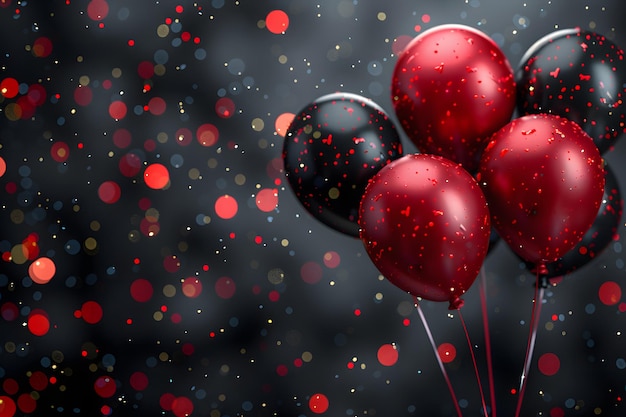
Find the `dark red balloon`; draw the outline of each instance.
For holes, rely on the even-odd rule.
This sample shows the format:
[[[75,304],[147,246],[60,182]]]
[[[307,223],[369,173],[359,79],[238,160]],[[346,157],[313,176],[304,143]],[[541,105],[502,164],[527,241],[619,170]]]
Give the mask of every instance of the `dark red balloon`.
[[[441,25],[425,31],[412,40],[400,55],[394,69],[391,90],[392,102],[399,121],[408,136],[421,152],[440,155],[461,164],[470,172],[475,172],[483,149],[492,134],[511,120],[516,101],[516,91],[513,71],[507,59],[496,43],[485,34],[473,28],[461,25]]]
[[[434,301],[449,301],[451,309],[461,308],[462,302],[460,298],[473,283],[481,267],[488,250],[490,233],[490,219],[485,197],[475,179],[459,165],[440,156],[422,154],[406,155],[392,162],[377,173],[368,185],[360,205],[361,238],[369,256],[377,268],[391,283],[415,296]]]
[[[619,136],[626,131],[626,63],[623,50],[602,35],[577,29],[565,29],[550,34],[539,40],[527,50],[516,73],[516,78],[518,89],[518,109],[521,114],[549,113],[566,117],[580,125],[592,138],[602,154],[611,148]]]
[[[297,197],[309,213],[322,222],[338,231],[355,237],[359,237],[358,210],[360,201],[368,181],[380,168],[402,155],[402,147],[399,135],[392,122],[382,108],[369,99],[351,93],[336,93],[321,97],[297,113],[287,132],[283,147],[283,157],[286,176]]]
[[[556,278],[572,273],[586,265],[608,247],[610,243],[618,240],[618,234],[623,208],[623,200],[617,179],[609,165],[605,165],[605,185],[600,207],[593,224],[576,246],[559,259],[546,265],[545,276],[549,278]],[[529,263],[527,266],[532,270],[535,266]]]
[[[597,148],[589,136],[576,124],[565,118],[552,115],[541,114],[527,116],[514,120],[494,134],[483,155],[477,178],[483,189],[488,202],[494,226],[500,236],[522,259],[540,265],[557,260],[579,243],[596,218],[601,202],[604,186],[604,175],[603,160]]]

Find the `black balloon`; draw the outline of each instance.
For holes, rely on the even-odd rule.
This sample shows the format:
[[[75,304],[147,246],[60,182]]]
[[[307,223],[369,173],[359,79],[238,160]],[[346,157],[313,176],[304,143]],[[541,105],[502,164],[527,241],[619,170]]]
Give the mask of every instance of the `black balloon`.
[[[623,201],[617,180],[610,167],[606,164],[605,186],[601,204],[596,218],[590,229],[586,232],[581,241],[561,258],[556,261],[546,264],[546,270],[541,271],[541,275],[550,278],[561,277],[577,270],[590,262],[612,242],[617,240],[617,230],[620,224],[623,207]],[[534,271],[532,263],[526,265]]]
[[[283,158],[287,179],[296,196],[309,213],[325,224],[338,231],[355,237],[359,237],[358,214],[359,204],[368,181],[378,170],[393,160],[402,156],[402,147],[399,135],[391,120],[382,108],[369,99],[350,93],[334,93],[319,98],[296,114],[286,134],[283,149]]]
[[[619,47],[602,35],[577,29],[565,29],[550,34],[539,40],[527,50],[516,73],[516,80],[518,92],[517,103],[518,112],[522,115],[544,113],[550,113],[568,118],[581,126],[593,139],[602,154],[614,146],[616,140],[626,129],[626,62],[623,51]]]

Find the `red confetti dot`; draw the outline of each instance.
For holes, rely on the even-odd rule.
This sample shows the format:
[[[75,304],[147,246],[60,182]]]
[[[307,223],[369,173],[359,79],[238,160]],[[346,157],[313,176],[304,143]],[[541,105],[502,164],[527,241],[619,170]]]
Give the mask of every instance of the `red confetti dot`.
[[[153,189],[161,189],[165,188],[168,184],[170,180],[169,172],[167,168],[163,165],[159,163],[154,163],[145,168],[144,174],[144,180],[147,186]]]
[[[397,349],[395,345],[391,344],[384,344],[380,346],[377,352],[377,358],[380,363],[384,366],[391,366],[395,365],[398,360],[399,354]]]
[[[176,417],[186,417],[191,415],[193,411],[194,407],[192,401],[186,397],[182,396],[180,397],[176,397],[173,401],[171,405],[171,409],[173,413]]]
[[[231,278],[227,277],[221,277],[216,281],[215,286],[215,291],[219,297],[225,299],[229,299],[233,297],[236,291],[236,287],[235,283]]]
[[[32,52],[34,56],[39,57],[46,57],[50,55],[52,51],[53,47],[52,42],[49,38],[45,37],[39,37],[34,41],[32,48]]]
[[[0,81],[0,94],[7,98],[12,98],[18,95],[19,89],[19,84],[16,79],[11,77],[7,77]]]
[[[216,213],[220,218],[225,219],[231,219],[237,214],[238,210],[238,204],[235,198],[229,195],[223,195],[216,200],[214,208]]]
[[[309,407],[312,412],[317,414],[321,414],[327,411],[329,407],[329,401],[326,395],[319,393],[315,393],[317,394],[312,395],[309,401]]]
[[[192,133],[189,129],[185,128],[181,128],[176,131],[175,135],[175,139],[177,144],[183,146],[187,146],[191,143],[192,139]]]
[[[116,383],[111,377],[107,376],[101,376],[97,378],[94,384],[94,389],[96,394],[103,398],[110,398],[115,394],[116,390]]]
[[[602,303],[608,306],[617,304],[620,300],[622,295],[621,287],[616,282],[610,281],[605,281],[600,287],[598,293],[599,298]]]
[[[137,68],[138,75],[144,80],[152,78],[154,74],[154,65],[149,61],[143,61],[141,62],[140,62]]]
[[[195,348],[193,344],[191,343],[186,343],[182,346],[181,350],[186,356],[190,356],[195,352]]]
[[[51,258],[45,257],[41,257],[34,261],[29,267],[28,272],[30,277],[35,283],[40,284],[45,284],[51,280],[54,276],[56,272],[56,266],[54,262]]]
[[[277,290],[273,290],[269,293],[268,297],[271,302],[277,302],[280,298],[280,294]]]
[[[225,97],[218,99],[215,105],[215,110],[218,116],[222,118],[229,118],[233,116],[235,111],[235,105],[232,99]]]
[[[161,408],[167,411],[173,410],[172,409],[172,405],[174,401],[176,398],[173,394],[169,393],[166,393],[161,396],[159,400],[159,404]]]
[[[157,116],[161,115],[165,112],[166,108],[166,103],[164,99],[160,97],[154,97],[149,100],[148,106],[149,110],[149,112],[152,114]]]
[[[32,388],[37,391],[43,391],[48,385],[48,379],[44,372],[40,371],[34,371],[29,378],[29,383]]]
[[[28,102],[34,106],[40,106],[44,104],[46,100],[47,94],[46,90],[42,85],[38,84],[34,84],[29,87],[26,96]]]
[[[73,97],[76,103],[81,106],[88,106],[92,102],[93,96],[93,92],[90,87],[86,86],[78,86],[74,91]]]
[[[280,114],[275,121],[275,130],[278,135],[283,137],[286,135],[287,131],[295,116],[295,114],[288,112]]]
[[[553,407],[550,411],[550,417],[565,417],[565,413],[563,409],[559,407]]]
[[[300,269],[300,275],[303,281],[309,284],[315,284],[319,282],[322,278],[323,274],[323,270],[320,264],[312,261],[308,261],[303,264]]]
[[[29,314],[27,322],[27,326],[29,330],[33,335],[38,336],[43,336],[48,333],[50,328],[50,324],[47,313],[44,311],[39,309],[35,309]]]
[[[213,146],[217,141],[219,137],[219,132],[216,126],[209,123],[200,125],[197,129],[196,134],[197,140],[201,145],[206,147]]]
[[[122,119],[126,116],[127,112],[127,108],[126,104],[122,101],[116,100],[111,103],[108,110],[109,114],[113,119],[118,120]]]
[[[125,176],[130,178],[138,174],[141,169],[142,165],[142,161],[136,154],[131,152],[124,155],[120,158],[118,165],[120,172]]]
[[[453,361],[456,357],[456,350],[455,346],[450,343],[443,343],[441,344],[440,344],[437,350],[442,362],[445,363],[449,363]]]
[[[135,301],[143,303],[149,301],[153,294],[153,287],[151,283],[147,279],[139,278],[132,282],[130,288],[130,292],[131,296]]]
[[[149,382],[149,380],[146,374],[140,371],[137,371],[130,375],[130,383],[131,387],[137,391],[141,391],[145,390],[148,386]]]
[[[18,316],[19,314],[19,310],[17,306],[17,305],[12,302],[5,302],[0,308],[0,316],[6,321],[11,321],[15,320]]]
[[[101,321],[103,314],[103,310],[99,303],[92,301],[88,301],[82,304],[81,310],[82,316],[84,321],[90,324],[95,324]]]
[[[119,186],[116,182],[112,181],[106,181],[100,185],[98,189],[98,196],[103,202],[108,204],[112,204],[117,202],[121,196],[121,190]]]
[[[3,381],[2,387],[5,392],[9,395],[15,395],[19,390],[19,385],[17,381],[12,378],[8,378]]]
[[[13,399],[7,396],[0,396],[0,417],[12,417],[16,414],[17,409],[16,405]]]
[[[289,25],[289,16],[284,11],[276,9],[268,13],[265,20],[267,29],[274,34],[279,34],[284,33],[287,29]]]
[[[88,17],[95,21],[100,21],[107,17],[109,10],[109,6],[106,0],[91,0],[88,5],[87,11]]]
[[[29,414],[33,413],[36,409],[37,404],[35,399],[28,393],[21,393],[17,400],[17,405],[19,409],[22,413]],[[0,410],[0,416],[2,416],[2,412]]]
[[[0,177],[2,177],[6,172],[6,161],[3,159],[5,158],[0,157]]]
[[[541,373],[547,376],[551,376],[556,374],[560,367],[560,361],[557,355],[550,353],[545,353],[539,358],[538,363],[538,367]]]
[[[278,205],[278,190],[274,189],[264,188],[259,191],[256,196],[255,202],[258,209],[264,212],[270,212],[276,209]]]
[[[182,286],[182,291],[184,295],[190,298],[196,298],[201,294],[202,290],[202,285],[201,281],[197,278],[193,277],[188,277],[183,281]]]
[[[286,376],[288,373],[288,368],[286,365],[282,364],[281,364],[276,367],[276,373],[280,376]]]
[[[327,267],[332,269],[338,267],[341,261],[340,255],[335,251],[327,251],[323,256],[323,261],[326,266]]]
[[[66,142],[54,142],[51,147],[50,152],[51,157],[57,162],[61,163],[66,161],[69,157],[70,152],[69,147]]]
[[[179,270],[181,265],[180,261],[176,255],[172,255],[164,258],[163,265],[165,270],[170,273],[174,273],[178,271]]]

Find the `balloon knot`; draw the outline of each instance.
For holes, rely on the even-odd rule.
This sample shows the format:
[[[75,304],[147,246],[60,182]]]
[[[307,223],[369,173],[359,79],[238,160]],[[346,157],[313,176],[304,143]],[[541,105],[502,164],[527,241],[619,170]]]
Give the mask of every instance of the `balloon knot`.
[[[450,303],[448,309],[451,310],[459,310],[464,304],[464,300],[457,296],[453,296],[455,297],[450,299]]]
[[[544,288],[548,288],[550,285],[550,281],[548,276],[549,272],[547,265],[545,261],[540,261],[531,272],[536,273],[539,287]]]

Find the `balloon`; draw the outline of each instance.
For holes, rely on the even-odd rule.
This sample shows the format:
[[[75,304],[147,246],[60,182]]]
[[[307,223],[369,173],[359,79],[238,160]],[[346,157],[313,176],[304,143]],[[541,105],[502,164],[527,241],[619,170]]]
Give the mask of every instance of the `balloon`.
[[[616,139],[625,131],[626,109],[623,102],[626,98],[626,61],[622,50],[602,35],[577,29],[565,29],[550,34],[539,40],[527,50],[516,73],[516,79],[518,87],[518,110],[522,115],[526,114],[549,113],[566,117],[580,125],[592,138],[602,154],[615,145]]]
[[[514,120],[494,134],[483,155],[477,178],[482,187],[488,202],[493,224],[501,238],[524,260],[540,265],[554,261],[563,256],[579,242],[592,224],[600,206],[604,185],[604,171],[602,157],[591,139],[577,124],[559,116],[542,114],[527,116]]]
[[[591,261],[599,254],[612,242],[616,240],[618,227],[619,227],[623,209],[623,201],[616,176],[611,170],[609,165],[605,165],[605,185],[600,207],[591,228],[585,233],[581,241],[561,258],[546,265],[545,276],[549,278],[561,277],[574,271],[584,266]],[[535,265],[527,264],[531,270]]]
[[[399,135],[392,122],[382,109],[372,101],[354,94],[336,93],[319,98],[307,106],[296,115],[286,134],[283,149],[283,154],[286,176],[297,198],[312,215],[322,222],[338,231],[355,237],[359,236],[358,217],[359,203],[368,181],[377,171],[391,161],[401,156],[402,148]]]
[[[423,154],[411,154],[396,160],[380,170],[369,183],[361,200],[359,223],[361,227],[361,239],[370,258],[378,269],[391,283],[415,296],[434,301],[449,301],[451,309],[461,308],[463,302],[460,298],[475,280],[487,253],[491,228],[486,200],[476,180],[458,164],[439,156]]]
[[[478,30],[462,25],[443,25],[429,29],[413,39],[399,56],[392,78],[391,95],[395,112],[405,132],[421,152],[440,155],[461,164],[470,172],[476,172],[481,153],[491,134],[510,121],[515,107],[515,97],[516,91],[513,71],[507,59],[494,41]]]

